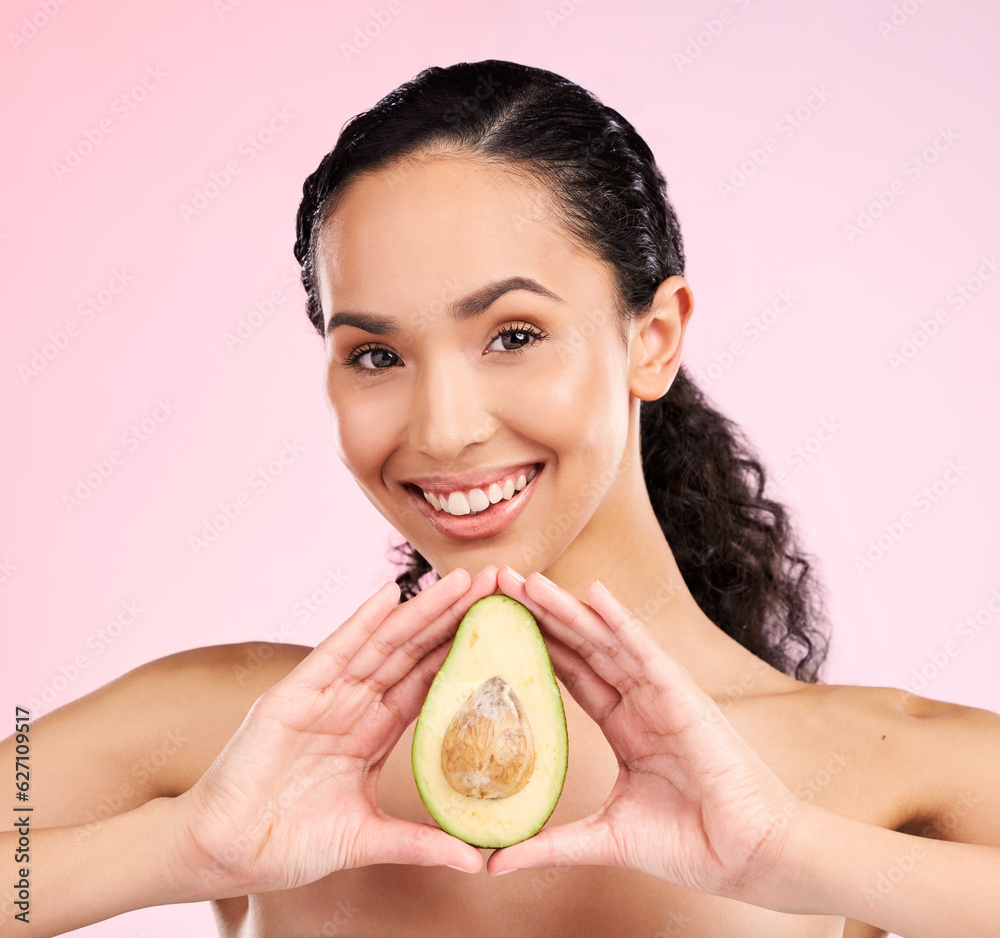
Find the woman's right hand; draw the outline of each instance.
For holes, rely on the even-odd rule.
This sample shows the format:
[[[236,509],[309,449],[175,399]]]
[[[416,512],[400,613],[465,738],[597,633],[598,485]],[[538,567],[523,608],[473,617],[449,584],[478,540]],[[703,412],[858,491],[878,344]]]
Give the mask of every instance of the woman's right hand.
[[[398,606],[399,586],[389,581],[282,679],[257,699],[241,725],[203,777],[175,800],[178,816],[178,852],[182,865],[199,878],[205,893],[217,898],[303,886],[335,871],[382,863],[450,866],[474,873],[482,869],[481,853],[435,826],[389,817],[377,804],[376,785],[382,765],[407,726],[416,718],[460,620],[475,601],[497,590],[497,568],[490,564],[473,579],[460,567]]]

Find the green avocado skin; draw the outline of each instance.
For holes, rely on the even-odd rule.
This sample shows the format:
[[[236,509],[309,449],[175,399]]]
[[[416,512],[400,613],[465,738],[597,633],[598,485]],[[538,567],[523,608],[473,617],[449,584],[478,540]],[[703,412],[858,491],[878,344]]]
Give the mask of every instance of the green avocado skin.
[[[558,703],[558,719],[560,726],[560,737],[563,744],[563,756],[558,790],[550,808],[543,818],[539,817],[537,829],[526,836],[508,839],[500,837],[488,838],[483,843],[469,838],[467,833],[459,830],[439,815],[417,765],[417,752],[424,712],[422,708],[415,727],[411,752],[411,770],[421,798],[426,808],[440,828],[454,837],[475,847],[487,849],[508,846],[530,838],[542,829],[554,810],[562,792],[568,760],[568,730],[561,696],[552,664],[536,621],[528,608],[512,598],[502,594],[493,594],[476,601],[463,617],[448,653],[432,683],[425,700],[432,698],[434,689],[459,644],[458,640],[467,629],[471,628],[482,615],[498,604],[512,604],[518,608],[537,637],[546,663],[545,675],[555,689],[555,698]]]

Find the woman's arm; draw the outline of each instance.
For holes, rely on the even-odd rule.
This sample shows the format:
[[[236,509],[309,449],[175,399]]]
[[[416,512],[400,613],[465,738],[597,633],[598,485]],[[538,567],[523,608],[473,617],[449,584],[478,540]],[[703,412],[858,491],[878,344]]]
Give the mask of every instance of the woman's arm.
[[[772,878],[788,892],[780,911],[837,914],[863,921],[908,938],[996,938],[1000,933],[1000,848],[942,841],[892,831],[839,815],[816,805],[801,802],[790,822],[782,856]],[[748,895],[746,901],[765,904]],[[768,899],[766,889],[757,899]]]
[[[496,567],[490,565],[471,580],[467,571],[457,568],[403,604],[396,583],[385,584],[289,672],[256,699],[237,730],[201,777],[179,795],[155,798],[134,809],[96,823],[29,831],[28,875],[21,874],[14,848],[21,845],[18,824],[0,840],[0,885],[11,905],[0,934],[29,934],[15,917],[20,899],[19,878],[27,878],[30,934],[50,936],[139,907],[292,888],[338,871],[377,863],[409,863],[477,871],[483,864],[479,852],[434,826],[389,817],[378,805],[377,782],[382,765],[408,724],[415,718],[461,618],[475,601],[496,591]]]
[[[5,857],[0,909],[0,935],[47,938],[133,910],[158,905],[202,900],[216,896],[210,867],[202,873],[183,851],[183,824],[173,798],[156,798],[130,811],[91,824],[53,828],[28,829],[29,845],[25,863],[14,862],[21,831],[0,832],[0,856]]]
[[[190,788],[205,772],[240,725],[255,700],[296,665],[310,650],[301,646],[270,646],[266,665],[261,664],[258,642],[189,649],[147,663],[25,725],[30,741],[30,783],[22,814],[7,810],[0,820],[0,934],[59,934],[136,908],[206,898],[215,891],[208,876],[190,884],[191,863],[186,861],[173,876],[176,811],[173,797]],[[15,768],[17,732],[0,742],[0,764]]]
[[[1000,932],[1000,848],[975,844],[940,842],[884,829],[838,815],[795,797],[728,722],[718,706],[630,611],[597,582],[588,587],[588,606],[535,572],[525,580],[504,568],[499,575],[500,590],[528,606],[547,633],[546,640],[557,673],[578,702],[602,728],[619,761],[619,776],[606,802],[590,817],[544,830],[527,841],[494,852],[487,863],[491,876],[512,869],[578,864],[612,865],[639,870],[685,887],[783,912],[841,915],[894,930],[905,938],[996,937]],[[1000,730],[978,743],[1000,753]]]

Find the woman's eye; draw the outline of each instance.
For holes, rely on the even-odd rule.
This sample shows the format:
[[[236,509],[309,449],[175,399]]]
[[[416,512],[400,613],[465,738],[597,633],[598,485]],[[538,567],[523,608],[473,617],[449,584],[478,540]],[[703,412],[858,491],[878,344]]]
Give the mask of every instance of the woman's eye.
[[[522,351],[535,342],[544,337],[544,334],[540,333],[533,329],[522,326],[508,327],[501,330],[490,344],[489,350],[493,351],[510,352]],[[500,342],[500,347],[495,346]]]
[[[344,363],[360,371],[369,373],[384,370],[391,366],[396,357],[395,353],[387,349],[375,346],[377,347],[363,347],[354,351]]]
[[[367,375],[374,375],[381,371],[386,371],[398,364],[399,359],[395,352],[379,346],[367,345],[356,349],[344,360],[343,364]],[[548,335],[526,324],[510,325],[499,331],[490,343],[487,350],[495,352],[510,353],[522,352]]]

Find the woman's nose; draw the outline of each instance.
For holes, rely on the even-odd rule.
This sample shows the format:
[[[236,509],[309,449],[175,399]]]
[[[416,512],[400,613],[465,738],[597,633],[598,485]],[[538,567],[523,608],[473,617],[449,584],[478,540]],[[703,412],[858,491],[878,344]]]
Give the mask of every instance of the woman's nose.
[[[489,390],[474,374],[475,368],[462,361],[441,359],[424,365],[416,380],[410,405],[409,424],[409,442],[413,449],[441,461],[454,460],[471,444],[485,442],[494,434],[497,424],[489,404]]]

